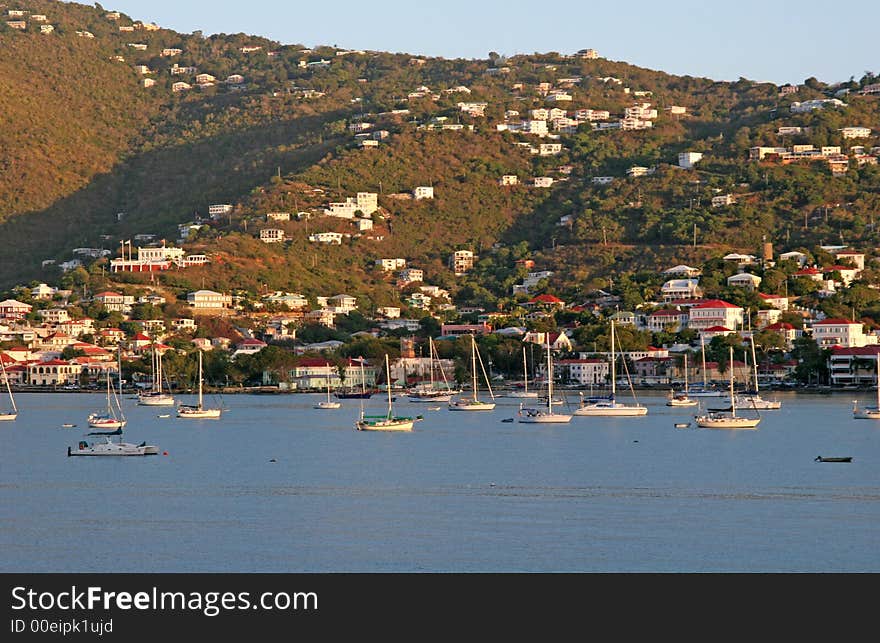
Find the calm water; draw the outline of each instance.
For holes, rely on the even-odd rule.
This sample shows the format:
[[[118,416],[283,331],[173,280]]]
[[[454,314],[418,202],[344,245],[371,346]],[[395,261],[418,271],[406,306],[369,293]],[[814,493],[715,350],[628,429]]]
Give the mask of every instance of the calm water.
[[[105,405],[102,394],[19,394],[20,419],[0,426],[0,572],[555,572],[880,572],[880,422],[850,419],[852,395],[818,396],[782,392],[783,409],[764,412],[758,431],[676,429],[673,422],[691,420],[695,409],[669,409],[660,395],[639,395],[651,410],[644,418],[574,418],[569,425],[533,425],[500,422],[515,415],[516,405],[499,405],[494,412],[429,411],[427,404],[396,403],[396,411],[426,416],[411,434],[355,432],[359,400],[345,400],[340,410],[312,410],[322,395],[233,395],[219,401],[230,410],[219,420],[177,420],[171,408],[140,407],[126,397],[126,441],[154,443],[168,454],[141,458],[68,458],[65,451],[84,434],[87,414]],[[853,456],[850,464],[814,463],[819,456]],[[368,406],[380,411],[384,398],[373,397]]]

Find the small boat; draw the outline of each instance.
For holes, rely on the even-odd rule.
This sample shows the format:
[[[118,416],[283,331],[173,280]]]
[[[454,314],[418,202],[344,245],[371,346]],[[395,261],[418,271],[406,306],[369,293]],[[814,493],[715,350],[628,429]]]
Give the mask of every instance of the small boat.
[[[692,425],[688,422],[680,422],[674,424],[675,428],[688,428]]]
[[[432,407],[427,407],[428,410],[435,411],[439,410],[443,407],[437,406],[430,406]]]
[[[156,416],[159,418],[169,418],[170,416],[170,414],[160,414]]]
[[[514,422],[514,418],[505,418],[501,420],[501,422],[506,423],[510,423]]]
[[[819,462],[832,462],[847,463],[852,461],[852,457],[829,457],[817,456],[814,461]]]
[[[63,423],[62,426],[64,428],[73,428],[77,426],[75,423]]]
[[[312,408],[319,409],[337,409],[341,407],[341,402],[330,400],[330,381],[329,374],[326,378],[326,400],[318,401]]]

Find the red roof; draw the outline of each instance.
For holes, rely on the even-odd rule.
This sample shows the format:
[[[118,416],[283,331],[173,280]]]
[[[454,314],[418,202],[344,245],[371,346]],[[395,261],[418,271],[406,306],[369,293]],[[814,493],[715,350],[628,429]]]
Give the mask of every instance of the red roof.
[[[135,341],[152,341],[150,337],[142,332],[138,332],[133,336],[132,340]]]
[[[702,332],[733,332],[732,329],[729,329],[723,326],[713,326],[708,328],[707,328]]]
[[[93,296],[95,297],[94,298],[111,296],[112,297],[119,297],[123,296],[119,293],[108,291],[106,291]]]
[[[850,324],[854,324],[859,323],[843,318],[830,318],[818,322],[814,322],[812,326],[821,325],[831,325]]]
[[[815,268],[806,268],[794,273],[795,276],[806,275],[813,275],[822,274],[822,271]]]
[[[764,330],[793,330],[797,329],[791,324],[786,322],[778,322],[773,324],[766,326]]]
[[[260,340],[252,338],[247,338],[249,339],[245,339],[238,344],[238,346],[267,346],[267,344]]]
[[[824,273],[831,272],[836,270],[841,271],[855,271],[859,269],[850,266],[834,265],[823,268]]]
[[[870,345],[872,346],[856,347],[851,347],[845,348],[837,346],[833,348],[833,355],[880,355],[880,345]]]
[[[682,316],[687,314],[683,311],[671,309],[665,309],[663,310],[655,311],[649,316]]]
[[[325,359],[319,358],[305,358],[298,362],[297,366],[302,367],[321,367],[332,366],[332,363]]]
[[[562,300],[550,294],[541,294],[531,299],[529,303],[563,303]]]
[[[68,361],[57,359],[52,359],[47,361],[38,363],[41,366],[63,366],[70,365]]]
[[[724,301],[715,299],[717,300],[706,300],[699,304],[693,307],[695,308],[704,309],[722,308],[726,308],[735,309],[739,307]]]
[[[762,293],[758,293],[759,297],[760,297],[764,299],[784,299],[787,298],[781,295],[774,295]]]

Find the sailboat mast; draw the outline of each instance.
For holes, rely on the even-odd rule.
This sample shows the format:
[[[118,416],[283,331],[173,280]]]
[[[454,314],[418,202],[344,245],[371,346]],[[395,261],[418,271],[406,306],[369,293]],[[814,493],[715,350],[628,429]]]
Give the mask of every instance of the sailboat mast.
[[[729,356],[730,365],[729,363],[730,375],[730,393],[731,405],[732,417],[736,417],[736,407],[734,391],[733,359],[733,348],[731,345],[729,348]]]
[[[752,358],[753,362],[754,370],[754,381],[755,391],[756,395],[759,391],[758,372],[758,367],[755,354],[755,349],[754,336],[750,337]]]
[[[2,354],[0,354],[0,367],[2,367],[2,371],[4,380],[9,398],[12,405],[12,409],[17,413],[18,410],[12,393],[11,388],[9,381],[8,375],[5,369],[5,364],[3,360]]]
[[[688,362],[687,351],[684,354],[684,385],[685,395],[687,398],[689,392],[688,387]]]
[[[614,322],[612,319],[611,324],[611,376],[612,400],[614,400],[616,396],[616,370],[615,347],[615,343]]]
[[[548,336],[547,347],[547,359],[548,381],[548,400],[547,404],[548,408],[548,413],[552,413],[552,386],[553,380],[552,361],[550,348],[549,337]]]
[[[524,378],[524,392],[528,394],[528,372],[527,367],[526,352],[525,345],[523,345],[523,356]]]
[[[707,388],[706,370],[705,347],[705,343],[703,335],[701,333],[701,344],[702,362],[702,366],[703,386],[704,392]]]
[[[199,379],[198,388],[198,405],[201,410],[203,403],[203,395],[202,372],[202,353],[199,349],[199,368],[198,375]]]
[[[476,345],[474,336],[472,334],[472,383],[474,400],[478,399],[477,398],[477,373],[476,350]]]
[[[385,355],[386,370],[387,380],[386,385],[388,400],[388,417],[390,420],[392,413],[392,406],[391,383],[390,371],[389,358],[387,352]]]

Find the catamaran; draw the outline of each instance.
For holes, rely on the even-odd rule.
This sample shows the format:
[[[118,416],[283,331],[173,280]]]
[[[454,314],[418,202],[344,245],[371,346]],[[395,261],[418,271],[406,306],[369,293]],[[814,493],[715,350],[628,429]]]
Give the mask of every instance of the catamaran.
[[[203,403],[203,361],[202,350],[198,349],[198,360],[199,364],[198,373],[198,401],[196,405],[179,404],[177,411],[177,418],[203,419],[215,419],[221,416],[221,408],[206,408]]]
[[[547,404],[546,409],[535,407],[525,407],[521,402],[517,420],[521,423],[568,423],[572,419],[571,415],[553,412],[553,375],[552,356],[549,341],[547,342],[547,378],[548,388],[546,400]]]
[[[737,402],[734,392],[733,353],[733,348],[731,345],[730,350],[729,368],[730,372],[730,383],[729,387],[731,403],[730,411],[710,411],[703,415],[695,416],[695,420],[698,426],[704,428],[731,429],[756,429],[761,420],[760,415],[754,418],[745,417],[736,415]]]
[[[454,411],[483,411],[492,410],[496,407],[495,398],[491,388],[491,384],[483,366],[482,361],[477,350],[475,338],[471,334],[472,362],[472,396],[449,401],[448,406],[449,410]],[[478,360],[484,376],[492,402],[487,402],[480,400],[478,396],[477,375],[477,366]]]
[[[355,424],[357,430],[362,431],[412,431],[416,419],[411,417],[395,416],[393,412],[392,402],[390,368],[388,355],[386,352],[385,357],[385,364],[387,377],[386,382],[388,401],[387,413],[384,415],[365,415],[362,406],[360,417]]]
[[[648,411],[647,407],[638,403],[628,372],[627,377],[631,393],[635,402],[630,404],[618,402],[616,398],[616,385],[615,328],[614,320],[611,320],[610,326],[611,354],[610,366],[611,374],[611,395],[606,399],[598,399],[584,400],[581,393],[581,404],[573,413],[578,416],[617,416],[626,417],[646,415]]]
[[[2,374],[11,408],[0,410],[0,421],[12,421],[16,419],[18,414],[18,410],[16,404],[11,388],[3,359],[3,355],[0,353],[0,368],[2,368]]]

